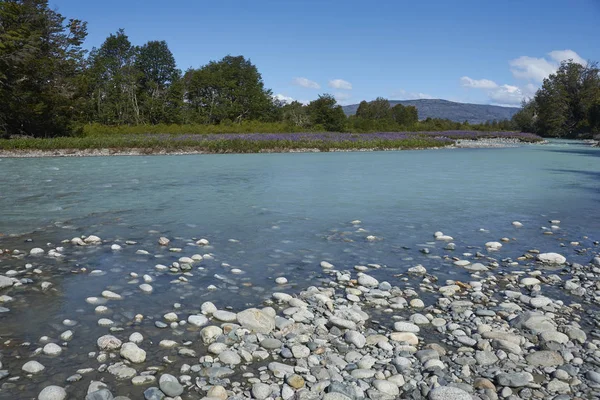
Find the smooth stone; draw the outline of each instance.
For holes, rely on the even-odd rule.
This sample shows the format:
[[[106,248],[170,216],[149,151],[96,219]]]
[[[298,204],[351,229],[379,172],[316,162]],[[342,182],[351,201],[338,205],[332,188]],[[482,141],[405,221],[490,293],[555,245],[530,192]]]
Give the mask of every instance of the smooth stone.
[[[235,322],[237,318],[236,314],[232,312],[222,310],[218,310],[212,314],[214,318],[220,321],[225,322]]]
[[[139,345],[144,339],[143,335],[142,334],[138,332],[133,332],[129,337],[129,341]]]
[[[387,395],[392,396],[398,396],[399,394],[399,390],[398,386],[386,380],[380,380],[378,379],[373,381],[372,385],[379,391]]]
[[[260,346],[266,349],[270,350],[274,350],[279,349],[281,348],[283,344],[280,340],[272,338],[266,338],[260,342]]]
[[[533,353],[529,354],[525,357],[528,364],[535,366],[547,367],[563,365],[565,361],[559,352],[547,350],[541,350]]]
[[[276,328],[274,315],[271,315],[261,310],[255,308],[251,308],[241,312],[236,315],[236,319],[241,326],[255,333],[268,334]]]
[[[271,386],[264,383],[254,383],[252,386],[251,392],[254,398],[255,398],[259,400],[264,400],[268,398],[270,396],[271,392]]]
[[[411,332],[392,332],[390,335],[390,339],[393,341],[399,342],[403,342],[407,343],[411,345],[417,345],[419,341],[418,337],[415,334]]]
[[[146,283],[139,285],[139,289],[143,292],[146,293],[150,293],[153,291],[153,287],[150,285]]]
[[[159,380],[159,386],[162,391],[168,396],[173,397],[181,395],[183,393],[184,389],[177,379],[177,378],[172,375],[168,374],[162,374]]]
[[[204,326],[205,325],[209,322],[208,318],[203,315],[191,315],[187,318],[187,322],[191,325],[198,327]]]
[[[433,389],[429,392],[428,397],[429,400],[472,400],[472,396],[467,392],[461,389],[456,387],[446,386],[440,386]]]
[[[54,343],[47,343],[43,348],[43,353],[50,356],[57,356],[61,354],[62,352],[62,348],[56,344]]]
[[[550,264],[561,265],[566,263],[566,258],[560,254],[556,253],[542,253],[537,255],[537,259],[541,262],[546,264]]]
[[[100,350],[108,350],[108,351],[112,350],[116,350],[120,348],[122,344],[122,341],[112,335],[105,335],[98,338],[97,342],[97,346],[98,346]]]
[[[515,372],[513,373],[502,373],[496,376],[497,383],[501,386],[506,386],[515,388],[518,387],[522,387],[527,385],[534,380],[533,376],[528,372]]]
[[[85,400],[114,400],[114,398],[112,394],[108,389],[104,388],[97,391],[88,394],[85,398]]]
[[[200,335],[204,344],[209,344],[216,340],[216,338],[222,335],[224,331],[220,328],[216,326],[206,326],[208,327],[204,327],[200,332]]]
[[[230,365],[236,365],[241,363],[241,357],[235,351],[227,350],[228,351],[224,351],[219,354],[219,360],[225,364]]]
[[[305,386],[305,380],[300,375],[294,374],[289,376],[286,379],[286,383],[290,386],[295,389],[299,389]]]
[[[45,368],[42,364],[34,360],[30,361],[29,361],[22,366],[22,370],[25,372],[32,374],[36,374],[44,370]]]
[[[418,333],[420,330],[419,326],[416,325],[412,323],[403,321],[399,321],[394,323],[394,330],[398,332],[405,332]]]
[[[365,274],[361,274],[358,278],[358,284],[367,287],[376,287],[379,285],[379,281],[373,277],[369,275]]]
[[[113,300],[120,300],[124,298],[120,295],[114,292],[107,290],[106,290],[102,292],[102,296],[105,298]]]
[[[362,348],[366,345],[366,340],[365,336],[358,332],[356,331],[350,330],[349,329],[344,336],[344,338],[347,342],[352,344],[358,348]]]
[[[128,342],[123,344],[120,351],[120,355],[124,358],[134,363],[141,363],[145,361],[146,357],[146,352],[142,349],[138,347],[138,345],[132,342]]]
[[[46,387],[40,392],[38,396],[38,400],[65,400],[67,397],[67,393],[64,388],[58,386],[52,385]]]
[[[145,400],[163,400],[165,397],[165,395],[159,388],[155,387],[150,387],[144,391],[144,396]]]
[[[226,389],[222,386],[218,385],[215,385],[210,388],[207,393],[207,397],[217,399],[223,400],[227,400],[228,396]]]

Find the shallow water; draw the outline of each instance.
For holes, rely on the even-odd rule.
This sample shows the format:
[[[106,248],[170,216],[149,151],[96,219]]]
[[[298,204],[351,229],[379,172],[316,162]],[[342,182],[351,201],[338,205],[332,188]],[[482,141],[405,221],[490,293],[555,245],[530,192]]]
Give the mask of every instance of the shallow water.
[[[74,330],[76,336],[60,360],[41,356],[47,371],[34,381],[48,385],[47,377],[60,384],[78,368],[99,365],[95,360],[86,361],[87,353],[94,350],[95,339],[109,331],[96,325],[98,317],[85,299],[108,288],[122,294],[126,300],[109,302],[110,317],[120,326],[128,326],[137,312],[147,316],[138,328],[151,338],[195,339],[197,332],[184,329],[179,332],[155,329],[153,320],[172,310],[174,302],[182,303],[183,315],[198,310],[201,303],[210,299],[220,308],[232,306],[235,310],[260,303],[274,291],[296,292],[327,279],[318,262],[326,259],[342,270],[372,263],[383,266],[368,273],[397,285],[399,275],[419,262],[442,278],[468,280],[470,274],[438,256],[485,251],[484,243],[504,237],[515,238],[494,255],[497,259],[516,258],[531,248],[562,253],[571,262],[589,262],[590,255],[575,250],[590,248],[600,236],[600,150],[575,142],[557,141],[550,144],[501,149],[458,149],[388,152],[160,156],[16,159],[0,159],[2,182],[0,193],[0,247],[26,250],[82,235],[95,234],[110,242],[104,245],[82,248],[65,244],[65,257],[59,261],[30,256],[20,259],[0,255],[0,275],[11,269],[23,271],[27,262],[44,271],[35,287],[4,290],[16,300],[6,305],[11,312],[0,313],[0,338],[13,341],[2,346],[3,360],[30,356],[42,334],[55,338],[66,329]],[[180,274],[157,273],[153,266],[196,254],[213,253],[215,258],[196,265],[187,283],[172,283]],[[129,272],[154,276],[152,295],[142,295],[136,287],[142,282],[129,277]],[[457,248],[454,252],[443,250],[445,243],[433,242],[433,233],[440,230],[454,237]],[[171,247],[182,247],[182,253],[174,253],[156,243],[159,235],[171,238]],[[19,393],[35,396],[41,386],[25,385]],[[51,281],[55,290],[40,292],[38,282]],[[550,219],[561,220],[560,229],[549,235]],[[198,238],[208,238],[210,247],[189,246]],[[273,282],[277,276],[286,276],[290,284],[281,287]],[[73,329],[61,325],[66,317],[79,323]],[[167,351],[150,354],[158,364]],[[110,243],[120,243],[124,248],[117,252],[110,250]],[[426,245],[432,250],[428,256],[418,251]],[[525,226],[517,229],[510,224],[517,219]],[[103,270],[102,276],[89,275],[90,270]],[[140,248],[149,251],[150,255],[135,255]],[[573,239],[582,242],[578,248],[568,244]],[[243,270],[243,274],[231,274],[231,267]],[[375,235],[379,240],[368,242],[366,236]],[[136,245],[124,245],[126,240],[138,241]],[[211,283],[220,290],[206,290]]]

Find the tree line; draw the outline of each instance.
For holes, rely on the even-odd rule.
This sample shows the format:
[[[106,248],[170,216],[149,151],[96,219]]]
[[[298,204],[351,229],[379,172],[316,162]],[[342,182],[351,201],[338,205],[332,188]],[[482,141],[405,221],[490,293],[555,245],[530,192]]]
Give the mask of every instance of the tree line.
[[[524,102],[521,109],[513,118],[513,122],[518,129],[548,137],[563,137],[570,138],[587,137],[600,134],[600,70],[595,62],[588,62],[585,66],[569,60],[562,63],[556,72],[544,80],[542,86],[530,100]]]
[[[432,118],[419,121],[416,107],[399,105],[392,107],[386,99],[380,98],[370,102],[361,102],[355,115],[346,117],[342,108],[330,94],[323,94],[308,104],[296,102],[287,103],[277,100],[265,86],[260,72],[246,57],[229,55],[200,67],[182,71],[177,68],[176,61],[165,41],[150,41],[141,45],[132,44],[123,29],[108,36],[99,47],[86,52],[83,46],[87,33],[87,23],[77,19],[68,19],[50,8],[47,0],[5,0],[0,2],[0,137],[21,135],[44,137],[75,135],[81,132],[83,126],[119,126],[173,124],[230,125],[252,122],[277,123],[292,130],[369,132],[376,131],[414,131],[463,129],[483,131],[521,129],[538,132],[548,128],[540,122],[543,114],[536,107],[529,120],[530,125],[524,124],[533,106],[529,105],[512,121],[495,121],[477,125]],[[590,122],[589,126],[597,126],[597,122]]]

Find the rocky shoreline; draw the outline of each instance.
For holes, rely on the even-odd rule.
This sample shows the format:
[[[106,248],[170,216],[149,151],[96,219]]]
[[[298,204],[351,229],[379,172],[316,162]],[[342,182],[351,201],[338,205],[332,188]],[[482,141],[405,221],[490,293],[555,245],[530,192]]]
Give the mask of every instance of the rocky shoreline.
[[[327,278],[303,290],[273,292],[261,305],[245,309],[219,309],[211,302],[196,303],[186,298],[159,315],[147,315],[143,309],[120,311],[132,299],[142,296],[149,301],[159,301],[155,281],[168,275],[172,288],[188,285],[196,271],[210,269],[216,251],[206,239],[190,240],[185,249],[171,248],[186,255],[167,265],[150,263],[144,273],[123,271],[129,290],[118,290],[111,286],[86,298],[81,312],[92,317],[102,334],[87,341],[89,347],[79,348],[73,344],[89,330],[75,318],[56,323],[55,332],[40,338],[37,343],[19,343],[22,355],[17,357],[10,338],[0,345],[0,398],[24,398],[19,393],[35,388],[38,400],[60,400],[83,397],[87,400],[166,399],[324,399],[328,400],[393,399],[469,400],[474,399],[590,399],[600,397],[600,315],[597,308],[600,292],[600,258],[593,249],[589,264],[570,263],[563,255],[532,250],[513,260],[494,256],[511,238],[485,243],[485,252],[455,254],[454,238],[436,231],[433,243],[443,246],[447,263],[470,274],[470,280],[442,280],[426,265],[413,265],[404,274],[389,276],[386,281],[376,279],[372,273],[386,266],[372,264],[350,268],[325,259],[318,266]],[[34,293],[53,294],[57,284],[43,266],[49,260],[63,258],[68,251],[78,253],[103,249],[118,252],[136,242],[119,243],[90,235],[66,240],[59,246],[3,250],[0,256],[17,262],[18,267],[0,270],[0,314],[5,322],[12,316],[11,304]],[[80,352],[84,361],[65,363],[68,377],[62,385],[45,383],[45,364],[74,358]],[[80,268],[73,273],[88,275],[90,280],[104,271]],[[160,236],[155,246],[169,249],[170,239]],[[275,283],[289,290],[287,277],[279,276]],[[374,236],[365,236],[367,243],[381,239]],[[551,221],[554,230],[559,229],[560,221]],[[139,248],[136,255],[152,254]],[[217,290],[213,285],[196,290]],[[516,221],[512,224],[517,230],[523,225]],[[360,221],[352,222],[360,232]]]
[[[137,156],[160,155],[187,155],[210,154],[239,154],[232,152],[225,152],[219,153],[190,149],[161,149],[139,148],[111,149],[70,149],[48,150],[0,150],[0,158],[31,158],[54,157],[93,157],[116,156]],[[460,139],[454,144],[446,146],[436,147],[430,147],[422,149],[416,148],[407,149],[399,148],[393,148],[379,149],[373,148],[351,149],[329,149],[328,152],[360,152],[383,151],[418,150],[425,150],[449,148],[490,148],[513,147],[531,143],[524,142],[517,139],[498,138],[494,139],[480,139],[474,140]],[[287,149],[284,148],[280,149],[271,149],[259,151],[261,153],[316,153],[324,151],[317,148]],[[547,142],[533,143],[534,144],[542,144]]]

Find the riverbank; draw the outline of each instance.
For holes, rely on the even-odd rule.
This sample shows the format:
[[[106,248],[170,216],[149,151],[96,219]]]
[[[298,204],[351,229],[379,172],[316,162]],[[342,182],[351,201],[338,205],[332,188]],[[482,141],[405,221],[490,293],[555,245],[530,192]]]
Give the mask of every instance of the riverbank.
[[[502,132],[488,133],[464,131],[448,131],[446,132],[414,132],[358,134],[324,133],[250,134],[172,135],[149,134],[145,135],[129,135],[43,139],[31,139],[25,138],[0,141],[0,157],[70,157],[124,155],[201,154],[312,152],[370,151],[426,149],[448,147],[503,147],[512,146],[522,143],[542,143],[542,139],[534,135],[515,132]]]
[[[13,245],[0,252],[0,317],[2,321],[0,351],[0,397],[62,400],[70,398],[103,399],[183,399],[324,399],[328,400],[412,398],[438,400],[450,398],[457,400],[512,398],[597,398],[600,394],[600,371],[597,366],[600,342],[597,284],[600,279],[599,243],[587,238],[564,239],[569,248],[586,253],[589,263],[579,264],[556,252],[533,248],[515,258],[506,257],[506,250],[519,243],[520,232],[528,227],[514,220],[512,236],[482,243],[460,244],[460,239],[437,231],[414,253],[443,260],[445,267],[468,275],[468,279],[444,280],[441,269],[416,261],[401,273],[390,273],[386,264],[340,265],[333,259],[313,261],[321,272],[311,287],[298,288],[283,274],[273,278],[279,289],[259,296],[264,300],[249,308],[217,307],[209,298],[224,285],[252,288],[252,281],[244,280],[244,268],[227,264],[228,255],[205,238],[165,237],[151,231],[152,244],[129,239],[103,239],[95,235],[67,238],[61,243]],[[30,341],[15,335],[13,320],[40,302],[61,298],[62,274],[78,275],[81,287],[109,275],[112,283],[95,291],[84,291],[75,314],[47,326],[43,336]],[[358,219],[348,224],[346,238],[367,246],[390,239],[369,234]],[[86,255],[101,253],[110,260],[105,266],[84,267]],[[551,220],[539,235],[560,235],[562,221]],[[163,297],[174,291],[180,299],[175,304],[164,304]],[[206,285],[204,275],[215,275],[224,284]],[[137,258],[136,268],[122,265],[124,255]],[[225,276],[239,277],[239,283]]]

